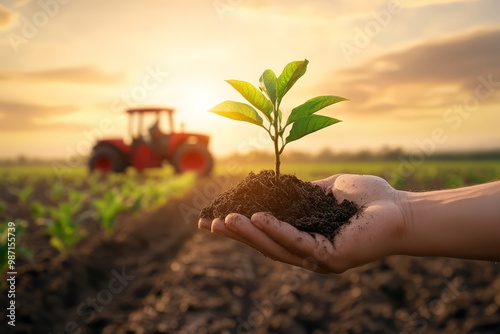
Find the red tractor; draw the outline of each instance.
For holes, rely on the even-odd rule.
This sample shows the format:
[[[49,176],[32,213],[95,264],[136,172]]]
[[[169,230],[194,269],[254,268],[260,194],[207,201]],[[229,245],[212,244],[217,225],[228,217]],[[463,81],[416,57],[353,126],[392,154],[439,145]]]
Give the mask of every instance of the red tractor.
[[[91,172],[95,170],[103,172],[124,172],[129,165],[140,172],[146,168],[161,168],[165,160],[172,164],[176,173],[181,173],[189,171],[194,171],[201,175],[209,175],[213,166],[213,158],[208,149],[209,136],[200,134],[182,132],[175,132],[173,121],[173,109],[167,108],[140,108],[126,110],[129,117],[129,134],[131,138],[130,145],[120,138],[103,139],[98,141],[94,147],[89,162],[89,168]],[[154,114],[154,123],[149,127],[147,135],[143,132],[143,120],[146,114]],[[162,114],[167,114],[170,125],[170,133],[163,133],[160,128],[160,122]]]

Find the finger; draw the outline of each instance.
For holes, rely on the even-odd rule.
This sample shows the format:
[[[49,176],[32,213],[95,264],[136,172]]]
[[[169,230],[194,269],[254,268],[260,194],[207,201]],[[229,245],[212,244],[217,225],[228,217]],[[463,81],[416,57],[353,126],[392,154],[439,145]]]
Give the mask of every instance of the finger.
[[[327,243],[332,244],[323,236],[316,233],[314,238],[311,234],[301,231],[287,223],[280,221],[272,215],[268,213],[255,213],[250,221],[272,239],[293,253],[303,257],[314,255],[313,251],[319,244],[322,237]]]
[[[201,229],[210,231],[211,230],[212,220],[207,218],[200,218],[198,222],[198,228]]]
[[[274,241],[262,231],[252,224],[248,218],[238,214],[231,214],[226,217],[225,224],[227,228],[237,234],[256,249],[265,255],[271,258],[271,259],[302,267],[304,259],[292,253],[288,250]]]
[[[211,227],[211,232],[213,233],[221,236],[230,238],[243,243],[251,247],[255,247],[253,245],[248,242],[248,241],[241,237],[236,233],[227,228],[223,219],[218,218],[213,220]]]
[[[323,179],[310,182],[321,187],[326,191],[331,190],[332,187],[335,181],[338,177],[342,175],[343,174],[337,174],[333,175]]]
[[[331,271],[331,264],[333,257],[335,251],[332,244],[327,238],[322,235],[315,233],[314,236],[306,232],[300,231],[291,225],[280,221],[272,215],[267,213],[257,213],[252,216],[251,223],[262,231],[275,242],[285,248],[292,254],[304,258],[314,259],[320,267]]]

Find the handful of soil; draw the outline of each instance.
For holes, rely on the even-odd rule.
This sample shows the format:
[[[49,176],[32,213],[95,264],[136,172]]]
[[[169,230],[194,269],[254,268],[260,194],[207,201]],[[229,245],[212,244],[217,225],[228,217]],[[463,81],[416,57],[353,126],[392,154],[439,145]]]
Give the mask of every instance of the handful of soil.
[[[229,213],[238,213],[250,218],[255,212],[270,212],[278,219],[288,223],[300,230],[307,232],[321,233],[331,241],[341,226],[348,223],[350,218],[359,211],[359,207],[351,201],[338,202],[331,192],[326,193],[322,188],[309,182],[304,182],[289,174],[282,175],[276,180],[274,171],[264,170],[257,174],[252,172],[235,187],[219,195],[207,206],[202,209],[199,217],[210,219],[219,218],[224,219]]]

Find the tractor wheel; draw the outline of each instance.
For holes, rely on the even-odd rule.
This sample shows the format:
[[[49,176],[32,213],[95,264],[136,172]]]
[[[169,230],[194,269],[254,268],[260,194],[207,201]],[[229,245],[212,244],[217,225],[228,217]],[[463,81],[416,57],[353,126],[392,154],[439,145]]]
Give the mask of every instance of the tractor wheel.
[[[182,173],[192,171],[196,172],[200,175],[204,176],[209,175],[213,167],[213,158],[205,145],[199,144],[182,144],[176,151],[172,159],[172,164],[174,168],[176,173]]]
[[[122,154],[114,148],[109,146],[98,146],[95,147],[89,160],[89,168],[91,172],[95,171],[99,171],[104,173],[113,172],[120,173],[124,172],[127,166],[126,162]]]

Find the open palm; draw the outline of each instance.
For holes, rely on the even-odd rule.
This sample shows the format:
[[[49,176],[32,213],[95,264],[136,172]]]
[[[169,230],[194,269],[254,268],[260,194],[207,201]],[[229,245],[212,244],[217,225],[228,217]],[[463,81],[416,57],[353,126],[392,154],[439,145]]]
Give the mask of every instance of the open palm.
[[[228,215],[224,220],[219,218],[213,220],[201,219],[198,228],[210,230],[214,233],[240,241],[254,248],[271,259],[306,268],[319,273],[341,273],[348,269],[365,264],[391,254],[396,254],[404,241],[405,233],[404,212],[399,193],[381,178],[369,175],[338,174],[325,179],[313,182],[328,191],[332,192],[339,202],[345,199],[352,201],[362,208],[361,212],[354,216],[348,224],[344,225],[332,241],[320,234],[303,232],[284,222],[280,221],[268,213],[256,213],[249,219],[242,215],[235,213]]]

